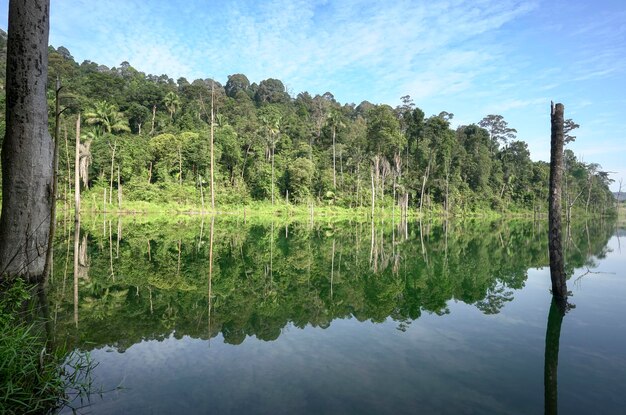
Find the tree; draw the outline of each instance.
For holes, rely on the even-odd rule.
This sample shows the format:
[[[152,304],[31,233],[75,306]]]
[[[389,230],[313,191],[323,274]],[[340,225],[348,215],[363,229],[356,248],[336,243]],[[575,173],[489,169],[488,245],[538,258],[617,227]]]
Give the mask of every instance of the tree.
[[[242,74],[234,74],[228,76],[228,80],[225,86],[225,92],[228,97],[235,98],[238,92],[241,91],[246,92],[250,86],[250,82],[246,76]]]
[[[271,78],[261,81],[255,96],[255,100],[260,104],[265,103],[285,103],[289,101],[289,95],[286,93],[284,85],[280,80]]]
[[[492,146],[491,151],[493,155],[499,148],[500,143],[501,144],[506,147],[509,141],[514,140],[518,130],[509,127],[503,116],[491,114],[483,118],[478,124],[481,127],[487,130],[492,141]]]
[[[6,131],[2,149],[2,182],[3,196],[0,223],[0,276],[14,275],[37,279],[43,272],[50,228],[49,216],[54,198],[52,194],[53,164],[53,142],[48,130],[48,109],[46,95],[48,61],[49,0],[35,0],[23,1],[11,0],[9,6],[6,95]]]
[[[267,134],[266,138],[269,151],[269,155],[271,158],[271,194],[272,206],[274,203],[274,184],[275,186],[274,163],[275,148],[280,132],[282,116],[278,112],[272,111],[268,111],[268,113],[261,116],[260,119],[263,127]]]
[[[336,134],[338,129],[345,127],[340,111],[336,109],[332,109],[328,116],[327,122],[331,129],[332,133],[333,159],[333,186],[336,192]]]
[[[174,119],[173,118],[174,113],[180,108],[181,104],[180,98],[172,90],[165,95],[164,99],[164,103],[170,114],[170,120]]]
[[[130,132],[127,120],[124,118],[122,113],[117,111],[117,109],[114,104],[110,104],[105,101],[99,101],[91,111],[85,114],[86,122],[89,124],[95,125],[103,128],[110,137],[113,132]],[[109,198],[109,204],[112,200],[112,195],[114,171],[114,164],[117,147],[117,138],[115,137],[112,145],[110,140],[108,144],[111,150],[111,166],[110,175]]]
[[[579,129],[580,125],[576,123],[570,118],[571,119],[566,119],[564,122],[564,143],[567,144],[567,143],[575,141],[576,137],[570,133],[575,129]]]
[[[105,101],[100,101],[95,104],[91,111],[85,114],[86,122],[92,125],[98,125],[102,127],[106,133],[121,132],[130,132],[127,120],[125,120],[122,113],[117,110],[116,106]]]

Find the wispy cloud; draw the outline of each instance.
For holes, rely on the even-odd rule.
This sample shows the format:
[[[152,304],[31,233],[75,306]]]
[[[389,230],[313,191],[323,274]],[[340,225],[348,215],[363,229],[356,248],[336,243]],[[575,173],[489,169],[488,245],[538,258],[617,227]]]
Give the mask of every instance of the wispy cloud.
[[[203,77],[211,75],[223,80],[231,73],[242,72],[257,81],[270,77],[280,78],[296,90],[339,90],[351,83],[351,77],[368,84],[374,96],[397,100],[400,94],[408,93],[423,98],[439,94],[454,94],[467,90],[478,76],[493,68],[499,51],[497,45],[478,41],[481,36],[532,10],[533,3],[514,1],[462,1],[422,3],[403,1],[388,3],[350,0],[338,2],[274,0],[267,2],[234,1],[219,5],[190,1],[176,5],[161,1],[149,2],[112,0],[98,3],[75,0],[55,3],[52,12],[51,43],[68,47],[80,59],[93,59],[111,66],[126,60],[142,71],[159,74],[166,73],[172,76]],[[345,100],[366,99],[367,88],[346,87]]]

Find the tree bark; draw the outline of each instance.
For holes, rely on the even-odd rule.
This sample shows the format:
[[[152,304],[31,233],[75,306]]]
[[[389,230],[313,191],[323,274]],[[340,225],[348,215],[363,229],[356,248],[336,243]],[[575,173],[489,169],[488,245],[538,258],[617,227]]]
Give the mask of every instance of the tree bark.
[[[332,130],[333,148],[333,187],[336,192],[336,128],[334,125]]]
[[[567,295],[566,276],[564,270],[564,259],[562,247],[561,226],[561,183],[563,174],[564,116],[564,105],[559,103],[551,106],[551,146],[550,179],[549,218],[549,242],[550,270],[553,296],[558,299],[566,299]]]
[[[156,109],[156,105],[157,104],[153,105],[152,113],[151,128],[150,134],[152,135],[154,133],[155,123]]]
[[[41,276],[45,265],[45,257],[50,229],[49,215],[53,199],[52,192],[53,170],[53,142],[48,130],[48,109],[46,95],[48,61],[49,0],[11,0],[9,4],[8,23],[6,90],[6,131],[2,149],[2,180],[3,196],[0,223],[0,276],[17,275],[33,279]]]
[[[80,201],[81,203],[80,194],[80,138],[81,118],[81,114],[79,113],[77,118],[76,125],[76,136],[75,159],[75,171],[74,176],[75,198],[75,215],[76,221],[80,214]]]
[[[210,143],[210,173],[211,195],[211,208],[214,212],[215,208],[214,169],[214,82],[212,82],[211,97],[211,106]]]
[[[113,203],[112,202],[112,195],[113,191],[112,186],[113,186],[114,168],[114,163],[116,151],[117,143],[117,139],[114,140],[114,145],[111,147],[109,143],[109,147],[112,148],[111,163],[110,179],[109,198],[109,204]]]

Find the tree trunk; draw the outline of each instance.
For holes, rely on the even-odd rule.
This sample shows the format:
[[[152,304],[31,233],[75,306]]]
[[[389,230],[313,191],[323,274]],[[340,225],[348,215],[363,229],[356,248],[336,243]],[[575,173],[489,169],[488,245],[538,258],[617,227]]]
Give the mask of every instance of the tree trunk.
[[[336,128],[333,126],[332,136],[333,140],[333,183],[334,189],[336,192]]]
[[[551,146],[550,179],[549,218],[549,244],[550,266],[553,296],[558,299],[567,299],[566,276],[564,270],[564,260],[562,247],[561,228],[561,183],[563,174],[564,116],[564,105],[559,103],[551,107]]]
[[[360,207],[363,206],[359,202],[360,179],[360,163],[361,162],[357,163],[356,176],[356,202],[357,204],[358,202]]]
[[[446,167],[446,186],[445,205],[445,209],[446,215],[449,215],[449,161]]]
[[[272,207],[274,204],[274,155],[275,149],[273,140],[272,138],[272,143],[271,162],[271,193]]]
[[[42,277],[46,281],[52,269],[53,251],[52,247],[54,240],[54,236],[56,228],[56,202],[58,190],[58,152],[60,128],[60,117],[61,113],[60,106],[60,99],[59,95],[62,87],[58,76],[57,75],[55,94],[55,129],[53,151],[53,177],[52,200],[50,215],[50,229],[46,257],[46,261]]]
[[[590,175],[588,186],[588,191],[586,203],[585,212],[585,216],[588,216],[589,207],[591,198],[592,187],[593,181],[593,176],[591,172]]]
[[[210,174],[211,196],[211,208],[214,212],[215,206],[214,171],[214,82],[212,82],[211,97],[211,106],[210,143]]]
[[[420,216],[421,218],[422,212],[423,203],[425,192],[426,184],[429,176],[432,158],[432,155],[429,159],[429,161],[423,177],[423,181],[421,190],[420,199],[419,210]]]
[[[71,188],[72,184],[71,169],[68,138],[67,126],[68,125],[64,124],[64,128],[65,150],[66,155],[67,175],[67,180],[68,180],[67,184],[66,203],[69,203],[69,199],[71,199]]]
[[[112,147],[109,145],[112,149],[111,164],[110,178],[109,199],[109,204],[113,203],[112,202],[112,190],[114,171],[114,162],[116,150],[117,143],[117,139],[115,139],[114,144]]]
[[[180,144],[178,147],[179,163],[179,186],[182,186],[182,152]]]
[[[118,193],[118,209],[121,210],[122,208],[122,187],[120,177],[120,168],[118,163],[117,175]]]
[[[77,221],[80,213],[80,174],[80,138],[81,120],[81,116],[79,112],[76,123],[76,137],[75,160],[74,186],[75,188],[75,217]]]
[[[43,272],[50,228],[49,216],[52,202],[53,160],[53,142],[48,130],[48,111],[46,91],[48,63],[49,0],[33,0],[25,1],[11,0],[9,4],[8,23],[6,90],[6,131],[2,149],[2,212],[0,220],[0,276],[17,275],[38,279]]]
[[[371,191],[372,195],[371,206],[371,210],[372,220],[373,220],[375,208],[375,192],[374,177],[374,173],[372,170],[371,175]]]
[[[156,105],[157,104],[153,105],[152,113],[151,128],[150,134],[152,135],[154,132],[155,123],[156,109]]]

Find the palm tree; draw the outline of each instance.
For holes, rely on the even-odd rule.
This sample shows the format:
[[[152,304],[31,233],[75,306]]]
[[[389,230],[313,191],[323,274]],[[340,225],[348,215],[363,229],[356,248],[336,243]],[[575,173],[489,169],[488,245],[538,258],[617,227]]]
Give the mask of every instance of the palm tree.
[[[97,127],[100,126],[109,136],[114,132],[130,132],[128,121],[124,118],[123,113],[119,112],[114,104],[111,104],[105,101],[100,101],[95,104],[93,109],[85,114],[86,122]],[[108,143],[111,150],[111,162],[109,202],[110,204],[112,200],[112,187],[113,181],[114,163],[117,144],[117,138],[115,138],[112,144]]]
[[[337,130],[343,128],[345,125],[342,120],[341,114],[338,110],[334,109],[329,113],[327,120],[327,124],[331,127],[332,132],[333,148],[333,185],[336,190],[336,134]]]
[[[269,145],[271,161],[271,188],[272,206],[274,203],[274,162],[275,146],[278,140],[278,136],[280,133],[280,129],[281,115],[274,116],[276,117],[262,116],[260,118],[261,122],[268,135],[267,138],[267,144]]]
[[[114,104],[111,104],[106,101],[98,101],[91,110],[85,114],[86,122],[92,125],[101,126],[106,133],[121,132],[130,132],[130,129],[128,125],[128,121],[124,118],[123,113],[119,112]]]
[[[170,91],[165,95],[164,99],[164,103],[170,114],[170,120],[172,120],[174,114],[179,107],[180,109],[181,103],[180,99],[177,94],[172,91]]]

